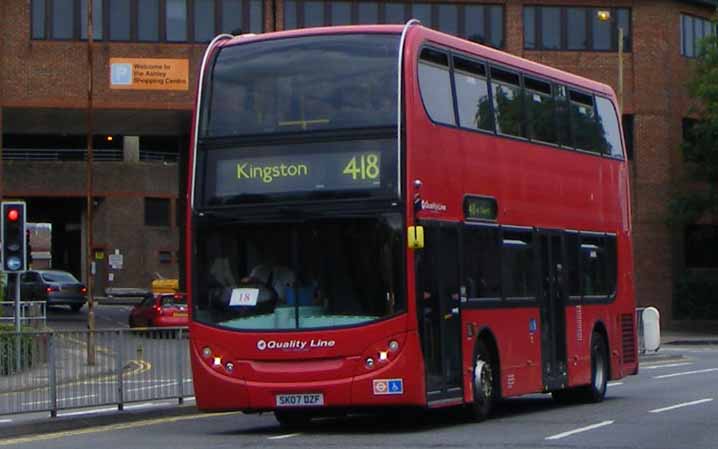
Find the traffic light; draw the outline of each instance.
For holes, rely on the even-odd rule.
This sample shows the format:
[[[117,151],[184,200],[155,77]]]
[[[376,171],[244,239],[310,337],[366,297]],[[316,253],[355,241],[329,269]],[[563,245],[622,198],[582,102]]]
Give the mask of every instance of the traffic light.
[[[21,272],[26,270],[26,232],[25,228],[26,212],[26,206],[24,202],[2,202],[2,218],[0,224],[2,239],[2,271],[9,272]]]

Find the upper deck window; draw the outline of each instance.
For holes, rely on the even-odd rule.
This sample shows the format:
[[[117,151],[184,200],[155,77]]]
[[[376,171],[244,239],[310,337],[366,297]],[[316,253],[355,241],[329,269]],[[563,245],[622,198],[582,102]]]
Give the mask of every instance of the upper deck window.
[[[522,100],[522,92],[520,84],[520,78],[518,74],[505,70],[494,67],[491,67],[491,74],[493,101],[497,133],[520,137],[524,136],[522,124],[523,120],[522,113],[523,109]]]
[[[279,39],[225,47],[219,52],[205,85],[200,137],[221,137],[279,133],[292,133],[319,130],[396,126],[398,35],[360,34],[345,34]]]
[[[610,51],[618,51],[618,27],[622,27],[624,52],[631,52],[631,31],[630,8],[610,8],[611,21],[602,21],[598,19],[598,11],[606,8],[539,6],[525,6],[523,15],[524,27],[524,48],[529,50]]]
[[[488,83],[487,81],[485,65],[471,60],[454,57],[454,72],[459,120],[460,127],[493,131],[493,119],[491,112]]]

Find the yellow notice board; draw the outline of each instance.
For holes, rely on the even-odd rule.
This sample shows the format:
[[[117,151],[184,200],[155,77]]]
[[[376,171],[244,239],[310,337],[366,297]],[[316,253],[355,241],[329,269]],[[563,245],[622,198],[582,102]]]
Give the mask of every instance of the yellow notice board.
[[[189,60],[183,59],[124,58],[110,58],[110,89],[139,90],[166,90],[185,91],[189,89]]]

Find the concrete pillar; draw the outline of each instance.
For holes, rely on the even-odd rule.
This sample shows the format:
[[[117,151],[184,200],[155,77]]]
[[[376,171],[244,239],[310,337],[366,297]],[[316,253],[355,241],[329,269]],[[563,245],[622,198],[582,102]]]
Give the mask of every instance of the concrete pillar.
[[[123,136],[123,160],[126,162],[139,162],[140,158],[140,141],[139,136]]]

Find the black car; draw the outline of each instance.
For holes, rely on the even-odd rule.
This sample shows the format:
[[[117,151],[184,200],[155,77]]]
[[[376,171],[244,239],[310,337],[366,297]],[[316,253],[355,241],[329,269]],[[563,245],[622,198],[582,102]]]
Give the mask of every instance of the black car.
[[[46,301],[48,306],[57,305],[67,305],[75,312],[80,310],[87,300],[86,296],[87,292],[87,288],[76,278],[71,273],[57,270],[34,270],[25,272],[21,276],[21,298],[25,301]]]

